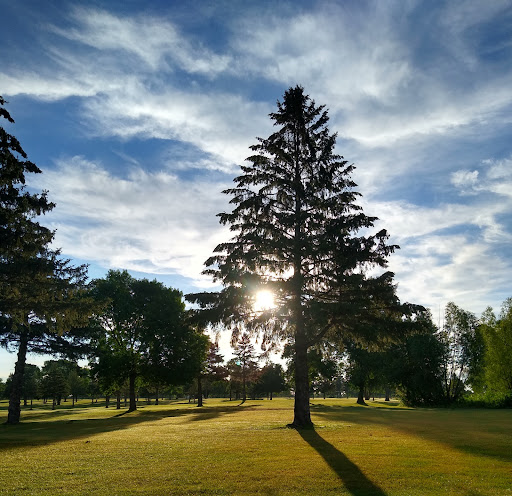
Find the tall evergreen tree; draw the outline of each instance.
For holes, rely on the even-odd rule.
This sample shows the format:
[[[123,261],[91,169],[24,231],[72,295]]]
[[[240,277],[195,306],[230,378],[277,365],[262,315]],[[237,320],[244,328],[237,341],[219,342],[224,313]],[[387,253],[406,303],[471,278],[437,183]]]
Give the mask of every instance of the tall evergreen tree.
[[[241,168],[243,173],[235,179],[236,186],[224,192],[232,197],[233,212],[219,214],[221,223],[229,225],[235,236],[231,240],[216,247],[214,256],[207,260],[205,273],[225,287],[218,293],[189,295],[189,300],[201,304],[203,319],[233,327],[237,334],[244,328],[262,333],[262,344],[271,346],[284,339],[293,345],[295,357],[295,402],[293,428],[311,425],[309,399],[307,352],[310,347],[330,334],[347,335],[376,339],[378,335],[398,331],[400,318],[393,318],[394,323],[383,325],[389,316],[412,311],[412,306],[402,306],[396,297],[390,271],[374,277],[367,276],[367,268],[387,266],[386,258],[398,247],[387,244],[388,235],[384,229],[373,235],[361,235],[361,230],[371,228],[377,218],[365,215],[356,201],[360,195],[352,189],[356,186],[350,177],[355,167],[334,152],[337,134],[330,134],[328,127],[328,114],[324,106],[319,106],[298,86],[286,91],[282,102],[277,102],[277,112],[269,114],[277,129],[268,139],[258,138],[259,143],[251,147],[254,153]],[[273,292],[276,306],[257,312],[254,306],[255,294],[263,288]]]
[[[90,302],[85,296],[86,266],[72,267],[68,260],[61,259],[59,251],[50,249],[49,245],[55,235],[52,231],[38,223],[35,218],[51,210],[55,205],[48,200],[46,192],[39,194],[28,193],[25,187],[25,174],[30,173],[41,173],[40,169],[29,161],[18,140],[0,127],[0,345],[10,349],[17,349],[17,359],[12,381],[7,424],[19,423],[26,355],[28,351],[47,351],[52,333],[59,334],[75,324],[83,323],[90,310]],[[10,113],[3,107],[5,100],[0,96],[0,116],[13,123]]]

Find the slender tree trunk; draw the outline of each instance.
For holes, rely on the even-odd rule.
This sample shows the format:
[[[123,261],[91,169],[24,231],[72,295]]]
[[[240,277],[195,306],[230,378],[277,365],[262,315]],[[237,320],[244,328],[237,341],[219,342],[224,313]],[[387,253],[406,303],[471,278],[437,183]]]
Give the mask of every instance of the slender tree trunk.
[[[155,405],[158,405],[159,403],[159,389],[157,385],[155,388],[156,393],[155,391]]]
[[[72,398],[72,407],[76,406],[75,405],[75,396],[73,393]]]
[[[243,368],[242,371],[242,403],[245,403],[246,401],[246,383],[245,368]]]
[[[129,375],[129,406],[128,410],[129,412],[134,411],[137,409],[136,400],[135,389],[136,371],[132,370]]]
[[[28,335],[27,331],[22,331],[20,335],[20,340],[16,364],[14,373],[12,377],[10,398],[9,401],[7,424],[18,424],[20,420],[21,408],[21,400],[27,351],[28,345]]]
[[[116,393],[116,409],[120,409],[121,407],[121,392],[118,390]]]
[[[390,401],[390,392],[389,388],[386,387],[385,390],[385,401]]]
[[[108,395],[107,394],[105,398],[106,402],[106,408],[109,408],[110,400],[110,396]]]
[[[203,406],[203,402],[202,383],[201,376],[199,375],[197,379],[197,383],[198,387],[197,391],[198,399],[197,407],[201,407]]]

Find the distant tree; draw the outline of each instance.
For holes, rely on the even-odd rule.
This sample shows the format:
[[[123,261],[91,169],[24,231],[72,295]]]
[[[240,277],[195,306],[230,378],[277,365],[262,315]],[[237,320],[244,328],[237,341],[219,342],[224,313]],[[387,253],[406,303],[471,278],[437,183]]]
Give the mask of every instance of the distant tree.
[[[196,376],[205,357],[207,339],[203,334],[188,324],[181,292],[177,290],[165,287],[162,283],[145,279],[138,280],[130,276],[127,271],[116,271],[110,270],[105,278],[93,281],[93,293],[98,302],[106,302],[105,310],[96,316],[97,322],[105,333],[98,343],[98,364],[92,367],[102,377],[111,382],[112,387],[119,386],[121,380],[129,380],[129,411],[136,410],[135,384],[138,376],[149,382],[158,382],[168,384],[180,384]]]
[[[248,380],[252,379],[257,365],[256,355],[254,347],[250,340],[250,337],[248,333],[243,333],[239,340],[235,343],[234,352],[237,362],[241,368],[242,392],[242,403],[246,401],[247,395],[247,384]]]
[[[258,382],[258,389],[263,393],[268,395],[268,399],[273,400],[273,393],[278,393],[286,390],[287,386],[282,365],[268,362],[262,369]]]
[[[234,394],[236,400],[240,399],[240,395],[242,387],[242,369],[241,365],[236,358],[231,358],[227,363],[227,368],[229,376],[229,398],[231,401]]]
[[[76,367],[68,372],[67,379],[69,386],[69,391],[72,397],[72,406],[74,406],[76,402],[79,398],[84,396],[88,393],[89,377],[89,371],[80,367],[77,364]]]
[[[348,382],[358,391],[357,404],[366,405],[365,400],[365,391],[367,390],[374,366],[375,355],[369,350],[367,348],[355,343],[351,343],[347,348],[349,359],[349,364],[346,371]]]
[[[443,389],[446,404],[452,403],[462,398],[472,370],[479,367],[481,351],[479,347],[478,320],[474,314],[458,307],[453,302],[449,302],[445,309],[445,322],[444,327],[438,334],[438,338],[445,346],[445,352],[442,366],[443,378]]]
[[[334,152],[337,134],[330,134],[327,126],[329,118],[324,106],[317,106],[299,85],[286,91],[282,102],[277,102],[278,110],[269,116],[277,128],[272,135],[250,148],[255,153],[247,159],[249,165],[241,166],[242,174],[235,179],[236,186],[224,192],[232,197],[233,212],[219,214],[221,223],[229,225],[235,236],[231,240],[216,247],[214,256],[207,260],[205,273],[224,286],[221,292],[189,295],[187,299],[200,305],[202,320],[216,323],[220,322],[238,334],[242,328],[261,334],[264,345],[270,347],[286,339],[292,346],[295,357],[295,401],[293,427],[311,426],[307,354],[308,349],[325,339],[338,340],[354,337],[373,341],[384,335],[402,333],[401,316],[416,311],[411,305],[401,305],[395,293],[392,273],[388,272],[371,276],[370,268],[386,268],[387,258],[397,247],[387,244],[388,235],[384,229],[371,236],[360,232],[373,226],[376,218],[365,215],[357,201],[360,195],[352,189],[356,186],[350,177],[355,167]],[[256,295],[262,288],[273,293],[275,305],[259,311],[254,306]]]
[[[6,385],[2,378],[0,378],[0,398],[4,398],[5,396],[5,391]]]
[[[48,399],[52,399],[52,409],[61,404],[61,399],[70,393],[70,387],[66,377],[66,372],[64,367],[59,362],[51,360],[52,361],[46,361],[42,369],[41,392],[44,398]]]
[[[25,369],[23,387],[23,398],[24,406],[27,406],[29,399],[32,407],[33,399],[39,397],[40,392],[41,378],[42,376],[40,368],[38,366],[31,364],[26,364]]]
[[[42,172],[36,165],[29,161],[18,140],[0,127],[0,346],[17,351],[17,358],[11,386],[7,424],[17,424],[20,419],[22,393],[27,352],[48,352],[49,344],[52,340],[52,334],[59,334],[84,321],[91,310],[89,302],[85,297],[85,289],[87,274],[85,266],[73,267],[68,260],[61,259],[60,252],[49,247],[55,235],[52,231],[38,223],[35,218],[53,209],[54,204],[48,201],[46,191],[39,194],[29,193],[25,187],[25,175],[29,173],[37,174]],[[0,116],[13,123],[10,113],[4,108],[5,100],[0,96]]]
[[[508,298],[502,305],[501,312],[497,320],[491,308],[486,309],[482,317],[482,332],[485,343],[485,382],[488,389],[494,391],[508,394],[512,394],[512,298]]]
[[[322,394],[325,399],[327,392],[335,390],[335,381],[338,371],[338,366],[337,361],[326,353],[316,348],[308,350],[309,376],[312,391]]]
[[[203,368],[198,377],[197,380],[198,407],[203,406],[203,397],[208,398],[210,391],[211,385],[215,382],[225,379],[228,375],[228,369],[223,365],[224,360],[222,355],[219,352],[219,348],[218,343],[209,342],[209,349],[205,360],[203,364]]]
[[[390,381],[397,389],[399,397],[408,406],[437,406],[445,403],[445,397],[443,388],[445,359],[448,351],[446,343],[438,340],[437,329],[429,317],[425,317],[423,332],[414,334],[408,337],[400,343],[392,347],[390,355],[392,361],[388,377]]]

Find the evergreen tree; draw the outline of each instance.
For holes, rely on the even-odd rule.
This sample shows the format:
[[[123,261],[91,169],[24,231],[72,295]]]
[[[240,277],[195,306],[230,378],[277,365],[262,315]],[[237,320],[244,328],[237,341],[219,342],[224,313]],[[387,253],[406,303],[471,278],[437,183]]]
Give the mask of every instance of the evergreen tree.
[[[385,272],[372,278],[366,271],[372,267],[386,267],[386,258],[398,247],[387,244],[388,234],[384,229],[373,235],[362,235],[361,230],[371,228],[377,218],[365,215],[356,201],[360,195],[352,189],[357,185],[350,178],[355,167],[334,152],[337,134],[330,134],[327,126],[329,118],[324,106],[319,106],[298,86],[286,91],[282,102],[277,101],[278,111],[269,115],[277,129],[268,139],[258,138],[259,143],[251,147],[254,153],[241,168],[243,173],[235,179],[236,186],[224,192],[232,197],[233,211],[219,214],[221,223],[229,225],[234,234],[232,239],[216,247],[214,256],[207,260],[205,273],[224,286],[221,292],[189,295],[188,299],[202,307],[201,318],[233,328],[237,334],[243,328],[261,333],[263,345],[271,347],[284,339],[292,344],[295,356],[295,402],[293,427],[311,426],[309,402],[307,350],[330,334],[338,339],[351,335],[371,340],[400,331],[401,314],[415,310],[411,305],[401,305],[395,294],[392,272]],[[253,307],[256,295],[261,289],[273,292],[275,306],[258,311]]]
[[[235,344],[234,349],[234,353],[237,362],[241,368],[242,392],[242,403],[246,402],[247,394],[247,383],[253,376],[257,367],[256,355],[254,347],[250,340],[250,337],[248,333],[243,333],[239,340]]]
[[[59,251],[50,249],[49,245],[55,235],[52,231],[38,223],[34,218],[51,210],[55,205],[48,200],[46,192],[39,194],[28,193],[25,187],[25,174],[30,173],[41,173],[40,169],[30,161],[16,138],[0,127],[0,345],[9,349],[17,350],[17,359],[12,381],[7,424],[17,424],[20,419],[20,402],[22,394],[27,351],[48,352],[53,335],[60,334],[76,324],[81,324],[91,311],[90,302],[85,296],[86,266],[72,267],[68,260],[61,259]],[[5,100],[0,96],[0,115],[10,122],[14,122],[7,110],[3,107]]]

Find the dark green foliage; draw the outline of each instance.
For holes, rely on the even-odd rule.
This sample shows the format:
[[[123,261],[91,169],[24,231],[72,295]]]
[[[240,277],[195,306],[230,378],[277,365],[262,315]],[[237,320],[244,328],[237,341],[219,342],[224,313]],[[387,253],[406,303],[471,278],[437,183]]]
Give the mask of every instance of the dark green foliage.
[[[60,405],[62,398],[70,394],[70,387],[67,378],[68,371],[66,365],[55,361],[46,361],[42,370],[41,389],[41,393],[44,398],[51,399],[53,400],[53,409],[56,404]]]
[[[386,267],[386,257],[398,247],[387,244],[388,236],[384,229],[372,235],[362,235],[360,231],[373,227],[376,218],[366,216],[356,202],[360,195],[352,189],[357,185],[350,178],[355,167],[335,152],[336,134],[330,134],[327,126],[329,118],[324,106],[319,106],[298,86],[286,91],[282,102],[277,101],[278,111],[269,115],[277,129],[272,135],[250,148],[254,153],[241,168],[243,173],[235,179],[235,187],[224,192],[232,197],[233,212],[219,214],[221,223],[229,225],[234,235],[231,240],[216,247],[214,256],[206,261],[206,272],[225,287],[220,293],[188,295],[188,299],[202,306],[201,318],[205,321],[227,325],[237,334],[242,327],[261,333],[263,345],[270,347],[284,339],[293,345],[295,356],[295,413],[293,425],[298,427],[310,425],[307,349],[328,336],[332,339],[355,338],[373,340],[403,333],[400,316],[413,311],[415,307],[401,305],[395,293],[392,273],[385,272],[374,277],[368,276],[367,268]],[[254,309],[255,294],[262,289],[273,291],[276,307],[259,312]]]
[[[269,363],[262,368],[256,387],[258,394],[266,394],[271,401],[274,393],[279,393],[287,389],[287,385],[285,379],[283,367],[279,364]]]
[[[135,383],[139,376],[149,383],[165,385],[181,384],[197,376],[206,354],[207,338],[188,324],[181,292],[171,288],[166,288],[161,282],[135,279],[126,271],[116,271],[110,270],[106,278],[93,281],[93,294],[97,302],[103,303],[103,311],[95,316],[96,324],[102,331],[97,338],[96,362],[91,366],[99,378],[103,391],[114,391],[119,389],[125,381],[129,383],[130,410],[136,410]]]
[[[442,367],[446,351],[446,345],[439,341],[433,333],[425,333],[411,336],[402,344],[393,348],[394,360],[395,367],[392,374],[391,379],[397,387],[400,398],[407,406],[436,406],[446,404],[446,398],[442,387],[443,377]]]
[[[0,127],[0,345],[7,348],[16,349],[18,353],[12,384],[8,418],[8,424],[17,424],[20,418],[20,404],[27,351],[51,353],[55,334],[60,334],[75,325],[82,324],[92,309],[86,295],[85,287],[87,275],[85,266],[71,267],[69,260],[60,259],[60,251],[48,248],[55,233],[37,223],[35,217],[50,211],[54,206],[47,198],[46,192],[31,194],[25,189],[25,174],[42,172],[37,166],[29,161],[18,140]],[[5,108],[0,108],[0,115],[10,122],[14,122]],[[0,106],[6,102],[0,96]]]

